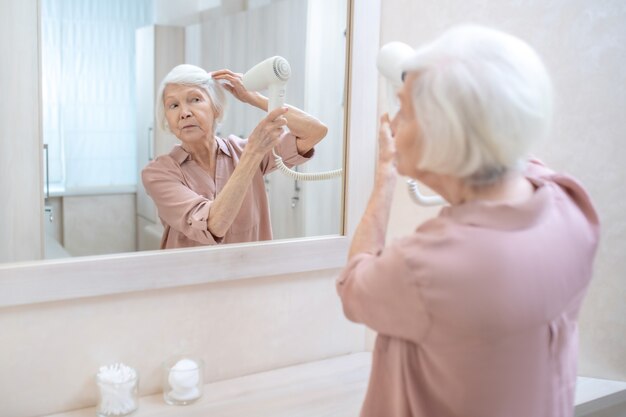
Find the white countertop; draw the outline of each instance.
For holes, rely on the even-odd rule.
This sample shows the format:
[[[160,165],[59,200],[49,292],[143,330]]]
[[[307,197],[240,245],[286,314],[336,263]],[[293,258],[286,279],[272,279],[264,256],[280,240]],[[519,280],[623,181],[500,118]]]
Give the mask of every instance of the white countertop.
[[[578,376],[577,381],[575,399],[576,408],[575,409],[575,417],[582,417],[599,410],[610,407],[617,404],[623,403],[626,410],[626,382],[601,379],[584,377]]]
[[[371,353],[358,353],[274,370],[204,385],[203,396],[194,404],[187,406],[170,406],[165,404],[161,394],[143,397],[139,401],[139,407],[132,417],[301,417],[357,417],[364,397],[371,363]],[[95,408],[88,408],[70,412],[55,414],[48,417],[92,417],[96,415]]]
[[[362,352],[274,370],[222,381],[205,384],[203,396],[195,403],[188,406],[168,406],[164,402],[161,394],[143,397],[139,401],[139,408],[131,417],[237,417],[242,416],[267,417],[357,417],[366,391],[371,363],[371,352]],[[576,394],[576,416],[585,416],[592,412],[626,401],[626,382],[579,377]],[[47,417],[95,417],[95,407],[51,415]]]

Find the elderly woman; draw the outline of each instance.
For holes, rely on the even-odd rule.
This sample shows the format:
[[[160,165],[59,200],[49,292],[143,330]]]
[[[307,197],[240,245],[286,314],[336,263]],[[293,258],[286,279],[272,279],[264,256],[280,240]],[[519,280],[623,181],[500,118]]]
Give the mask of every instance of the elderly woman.
[[[392,121],[383,115],[379,135],[379,153],[374,190],[352,241],[348,263],[336,284],[347,317],[378,331],[368,391],[361,416],[572,417],[577,355],[577,318],[590,278],[599,235],[598,217],[584,188],[569,176],[554,173],[537,161],[526,159],[532,143],[544,136],[551,119],[551,83],[541,60],[527,44],[507,34],[475,26],[464,26],[448,31],[432,43],[420,49],[404,63],[405,82],[399,94],[400,110]],[[419,180],[440,194],[449,204],[436,217],[420,225],[415,231],[384,248],[385,235],[397,173]]]
[[[260,94],[246,90],[242,83],[242,76],[227,69],[209,73],[193,65],[178,65],[162,80],[157,99],[157,122],[162,129],[171,131],[181,142],[169,154],[160,156],[146,166],[142,172],[142,178],[145,189],[155,202],[161,220],[165,227],[160,248],[173,248],[265,240],[272,238],[268,203],[263,176],[276,168],[271,151],[274,147],[287,166],[299,165],[313,157],[314,147],[326,134],[327,128],[315,118],[294,107],[284,107],[273,110],[256,127],[246,140],[232,135],[225,138],[216,136],[216,126],[224,116],[225,98],[224,88],[240,101],[267,111],[268,99]]]

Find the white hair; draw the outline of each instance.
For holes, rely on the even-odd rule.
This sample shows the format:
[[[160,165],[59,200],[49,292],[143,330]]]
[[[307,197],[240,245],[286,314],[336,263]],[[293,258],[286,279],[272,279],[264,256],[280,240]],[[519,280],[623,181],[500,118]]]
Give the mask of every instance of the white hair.
[[[219,123],[223,120],[226,107],[226,96],[224,92],[224,88],[212,78],[210,73],[199,67],[188,64],[182,64],[173,68],[164,78],[161,82],[157,95],[155,108],[156,114],[157,126],[165,131],[171,131],[166,119],[163,98],[164,91],[167,86],[171,84],[191,85],[198,86],[204,89],[208,95],[213,107],[215,114],[214,133]]]
[[[436,40],[417,50],[415,54],[402,64],[405,71],[419,73],[413,85],[412,98],[423,141],[423,154],[416,168],[436,173],[456,176],[475,186],[490,184],[501,178],[507,171],[520,168],[532,145],[547,134],[552,116],[552,88],[549,76],[540,58],[531,47],[519,39],[503,32],[474,25],[464,25],[447,31]]]

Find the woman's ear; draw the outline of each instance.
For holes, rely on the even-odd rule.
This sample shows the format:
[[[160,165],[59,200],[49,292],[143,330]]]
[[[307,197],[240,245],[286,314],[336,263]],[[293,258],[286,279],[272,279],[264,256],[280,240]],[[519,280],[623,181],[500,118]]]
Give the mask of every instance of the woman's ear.
[[[223,110],[221,110],[217,109],[214,105],[214,121],[216,124],[221,122],[223,118]]]
[[[214,113],[213,128],[213,134],[216,135],[221,124],[223,113],[223,111],[218,110],[214,105],[213,110],[214,108],[213,115]]]

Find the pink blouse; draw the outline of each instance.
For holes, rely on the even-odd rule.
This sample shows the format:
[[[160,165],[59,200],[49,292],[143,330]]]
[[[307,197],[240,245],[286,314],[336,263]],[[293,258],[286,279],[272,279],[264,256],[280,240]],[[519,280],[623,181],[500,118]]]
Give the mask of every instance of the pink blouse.
[[[551,172],[537,162],[529,163],[527,176],[536,188],[533,198],[520,204],[469,203],[442,209],[439,216],[419,226],[413,234],[395,241],[379,254],[360,254],[351,259],[336,282],[346,317],[378,331],[369,386],[361,416],[466,417],[572,417],[573,413],[577,358],[577,317],[592,274],[592,264],[599,239],[599,220],[587,194],[573,178]]]
[[[263,176],[277,168],[271,151],[263,160],[249,187],[239,212],[231,227],[222,238],[214,236],[208,231],[207,222],[212,203],[218,193],[222,190],[238,164],[247,140],[232,135],[224,139],[217,137],[218,149],[216,164],[216,175],[214,179],[197,164],[181,146],[175,146],[169,154],[160,156],[148,164],[142,171],[142,179],[145,189],[155,203],[160,218],[165,228],[161,242],[161,249],[188,247],[224,243],[232,243],[271,240],[272,234],[268,202]],[[283,135],[277,148],[277,153],[283,158],[283,162],[289,167],[306,162],[314,155],[313,149],[304,156],[298,154],[295,136],[288,132]]]

